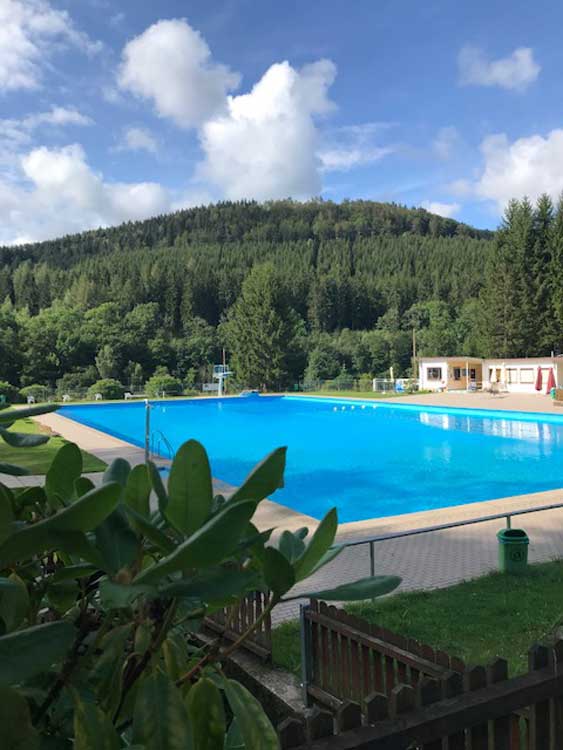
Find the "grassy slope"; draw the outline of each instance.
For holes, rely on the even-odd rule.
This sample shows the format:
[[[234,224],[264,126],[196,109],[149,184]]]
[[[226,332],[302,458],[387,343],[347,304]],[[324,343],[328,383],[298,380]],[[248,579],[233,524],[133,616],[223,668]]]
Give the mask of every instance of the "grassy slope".
[[[46,444],[31,448],[12,448],[0,440],[0,461],[20,465],[27,469],[33,474],[45,474],[49,467],[57,450],[68,441],[60,437],[52,437]],[[106,464],[91,454],[82,451],[84,465],[83,466],[84,472],[104,471]],[[22,419],[15,422],[11,430],[19,432],[32,433],[37,433],[41,431],[41,426],[29,419]]]
[[[467,663],[487,665],[497,655],[508,660],[511,673],[516,674],[526,670],[528,649],[532,644],[548,635],[563,618],[563,560],[531,567],[528,574],[522,577],[493,574],[448,588],[430,591],[399,594],[378,601],[348,606],[350,612],[409,637],[415,638],[465,659]],[[285,623],[274,631],[274,663],[296,672],[300,663],[298,623]]]

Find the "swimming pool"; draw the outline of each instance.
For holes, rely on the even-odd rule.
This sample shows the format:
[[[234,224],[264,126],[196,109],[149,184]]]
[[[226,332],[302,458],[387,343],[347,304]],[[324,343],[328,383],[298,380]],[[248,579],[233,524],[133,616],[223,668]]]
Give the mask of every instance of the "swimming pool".
[[[286,486],[275,494],[274,500],[318,519],[332,506],[337,506],[341,523],[437,508],[563,487],[563,415],[414,406],[390,401],[368,402],[316,398],[262,396],[258,397],[151,402],[151,430],[163,432],[175,451],[186,439],[197,438],[208,448],[214,476],[236,486],[262,457],[279,445],[288,445]],[[145,403],[64,406],[59,412],[64,416],[141,446],[144,441]]]

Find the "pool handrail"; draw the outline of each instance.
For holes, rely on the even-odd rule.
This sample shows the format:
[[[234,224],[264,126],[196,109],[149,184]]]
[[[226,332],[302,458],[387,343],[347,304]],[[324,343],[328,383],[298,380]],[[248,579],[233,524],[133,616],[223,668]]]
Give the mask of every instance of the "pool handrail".
[[[346,541],[335,544],[334,547],[353,547],[369,543],[370,555],[370,575],[375,576],[375,543],[439,531],[501,519],[506,519],[506,528],[511,528],[511,518],[515,516],[558,509],[563,508],[563,502],[534,507],[514,510],[467,519],[414,529],[388,533],[365,538]]]

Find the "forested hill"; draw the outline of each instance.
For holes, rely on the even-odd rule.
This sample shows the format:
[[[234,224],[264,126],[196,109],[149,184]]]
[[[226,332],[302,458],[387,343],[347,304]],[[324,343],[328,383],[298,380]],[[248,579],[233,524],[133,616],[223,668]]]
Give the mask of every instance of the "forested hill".
[[[159,367],[187,381],[205,379],[224,345],[242,383],[280,386],[304,379],[386,373],[391,364],[399,375],[410,368],[412,328],[417,328],[421,353],[478,353],[483,347],[475,330],[486,266],[494,248],[494,235],[418,209],[364,201],[342,203],[281,201],[265,204],[241,202],[191,209],[164,216],[31,245],[0,249],[0,378],[19,387],[33,383],[88,386],[98,377],[113,377],[126,384],[141,384]]]
[[[117,227],[94,230],[40,243],[0,248],[0,265],[19,263],[26,259],[64,265],[88,255],[109,251],[170,246],[175,244],[222,243],[249,241],[278,242],[333,239],[338,238],[351,240],[382,235],[400,236],[406,233],[419,236],[446,237],[460,236],[487,239],[494,233],[486,230],[477,230],[467,225],[432,214],[421,208],[410,209],[400,205],[363,201],[346,201],[339,204],[319,200],[301,203],[288,200],[260,204],[255,202],[228,202],[189,209],[136,222],[129,222]]]

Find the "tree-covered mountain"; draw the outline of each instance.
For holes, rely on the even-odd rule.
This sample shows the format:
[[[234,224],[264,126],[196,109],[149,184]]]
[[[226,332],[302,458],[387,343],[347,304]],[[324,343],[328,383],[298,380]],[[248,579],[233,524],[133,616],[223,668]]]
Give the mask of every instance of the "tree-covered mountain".
[[[499,248],[493,234],[417,209],[366,201],[340,203],[283,201],[261,204],[251,202],[223,203],[30,245],[0,248],[0,370],[0,378],[18,386],[38,382],[67,388],[90,385],[97,377],[114,377],[127,384],[141,382],[161,366],[186,381],[198,381],[206,377],[224,345],[247,385],[281,386],[306,378],[332,378],[342,373],[378,375],[393,365],[397,374],[410,368],[412,328],[418,331],[419,352],[481,354],[489,346],[482,318],[482,290],[495,279],[490,270]]]

